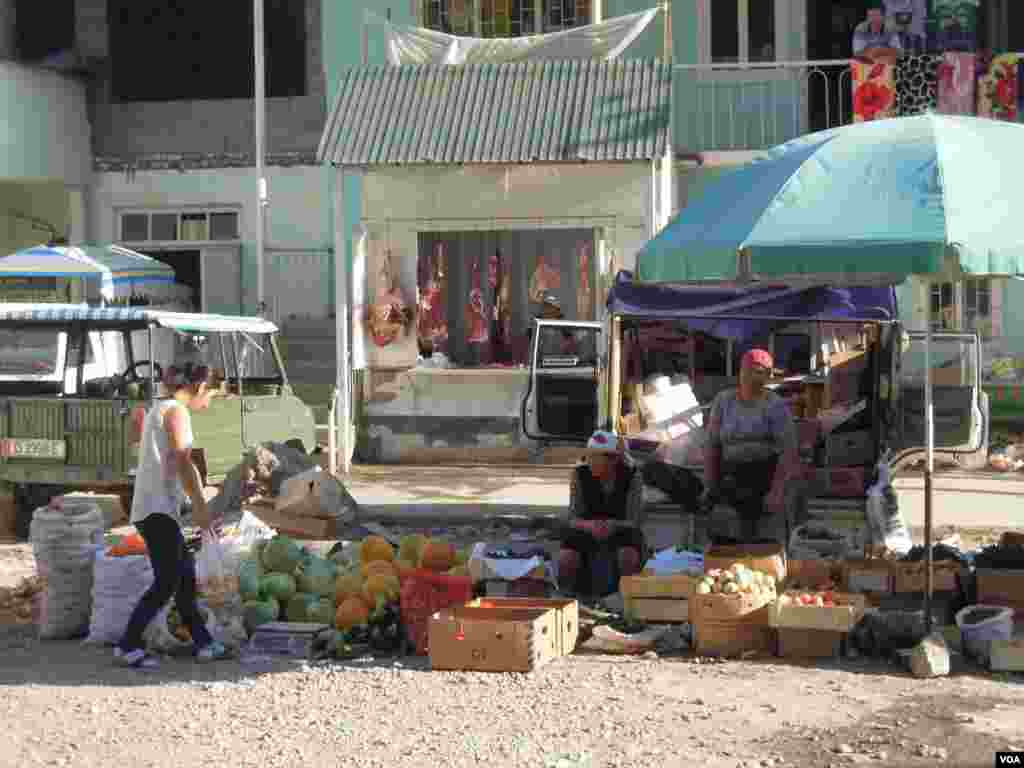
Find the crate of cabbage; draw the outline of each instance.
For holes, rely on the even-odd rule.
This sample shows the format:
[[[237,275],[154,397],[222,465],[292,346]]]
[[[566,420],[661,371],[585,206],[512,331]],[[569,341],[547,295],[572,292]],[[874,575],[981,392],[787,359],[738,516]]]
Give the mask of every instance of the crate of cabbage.
[[[406,650],[407,632],[399,606],[402,582],[424,574],[442,575],[469,583],[466,568],[467,552],[456,551],[450,544],[418,535],[404,537],[397,549],[381,536],[370,536],[351,547],[342,548],[331,557],[321,557],[304,548],[288,536],[280,535],[256,545],[239,565],[239,590],[243,598],[246,629],[252,634],[261,626],[274,622],[293,624],[327,624],[334,630],[315,642],[314,653],[347,656],[366,651],[396,653]]]

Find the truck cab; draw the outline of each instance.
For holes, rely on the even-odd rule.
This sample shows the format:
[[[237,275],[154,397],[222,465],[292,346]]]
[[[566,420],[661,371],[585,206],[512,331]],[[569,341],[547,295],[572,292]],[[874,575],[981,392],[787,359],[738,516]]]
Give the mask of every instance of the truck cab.
[[[222,383],[209,408],[193,415],[195,446],[209,475],[222,475],[238,463],[247,448],[267,441],[300,440],[308,449],[316,445],[313,412],[292,393],[277,344],[278,327],[263,318],[177,313],[131,308],[44,304],[2,304],[0,314],[0,480],[14,487],[19,533],[25,536],[32,511],[54,496],[71,491],[100,491],[119,495],[128,511],[138,453],[138,426],[162,388],[160,382],[165,367],[190,361],[211,366]]]

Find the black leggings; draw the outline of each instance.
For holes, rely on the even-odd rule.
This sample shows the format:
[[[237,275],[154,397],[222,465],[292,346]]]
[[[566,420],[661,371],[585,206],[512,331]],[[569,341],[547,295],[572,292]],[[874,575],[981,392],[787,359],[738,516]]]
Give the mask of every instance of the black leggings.
[[[722,462],[721,497],[734,507],[740,526],[741,539],[749,542],[756,540],[760,521],[766,516],[765,501],[771,490],[778,466],[778,457],[766,460],[737,463]]]
[[[132,614],[119,646],[124,652],[144,648],[143,634],[150,623],[173,598],[184,625],[188,628],[197,648],[208,645],[212,639],[198,611],[196,600],[196,579],[194,559],[186,548],[181,529],[176,520],[166,514],[153,514],[137,523],[136,527],[146,544],[154,575],[154,582],[140,600]]]

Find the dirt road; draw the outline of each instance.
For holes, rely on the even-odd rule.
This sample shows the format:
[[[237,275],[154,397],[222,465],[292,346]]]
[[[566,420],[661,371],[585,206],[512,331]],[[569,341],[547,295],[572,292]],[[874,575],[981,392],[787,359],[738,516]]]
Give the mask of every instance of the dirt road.
[[[0,631],[0,718],[5,730],[0,766],[66,765],[80,767],[122,765],[176,768],[191,766],[331,767],[522,766],[536,767],[665,766],[874,766],[992,766],[994,750],[1024,746],[1024,703],[1021,680],[966,673],[931,681],[914,680],[897,668],[858,659],[818,667],[785,665],[776,659],[701,665],[683,657],[631,658],[579,655],[556,661],[529,675],[430,672],[421,659],[316,666],[298,662],[247,664],[235,661],[199,666],[190,661],[170,660],[157,672],[135,672],[112,667],[109,652],[71,642],[37,643],[24,631]]]

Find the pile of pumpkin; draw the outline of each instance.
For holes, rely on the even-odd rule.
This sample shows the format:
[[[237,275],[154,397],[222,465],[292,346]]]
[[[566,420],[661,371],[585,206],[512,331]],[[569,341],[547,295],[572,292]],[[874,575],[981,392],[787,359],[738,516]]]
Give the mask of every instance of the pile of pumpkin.
[[[337,609],[334,624],[338,630],[345,631],[368,623],[373,611],[398,601],[402,581],[417,570],[422,569],[451,575],[468,576],[468,550],[458,551],[449,543],[430,539],[420,533],[401,538],[397,552],[387,540],[379,536],[366,537],[356,548],[357,558],[339,574],[336,584]]]

